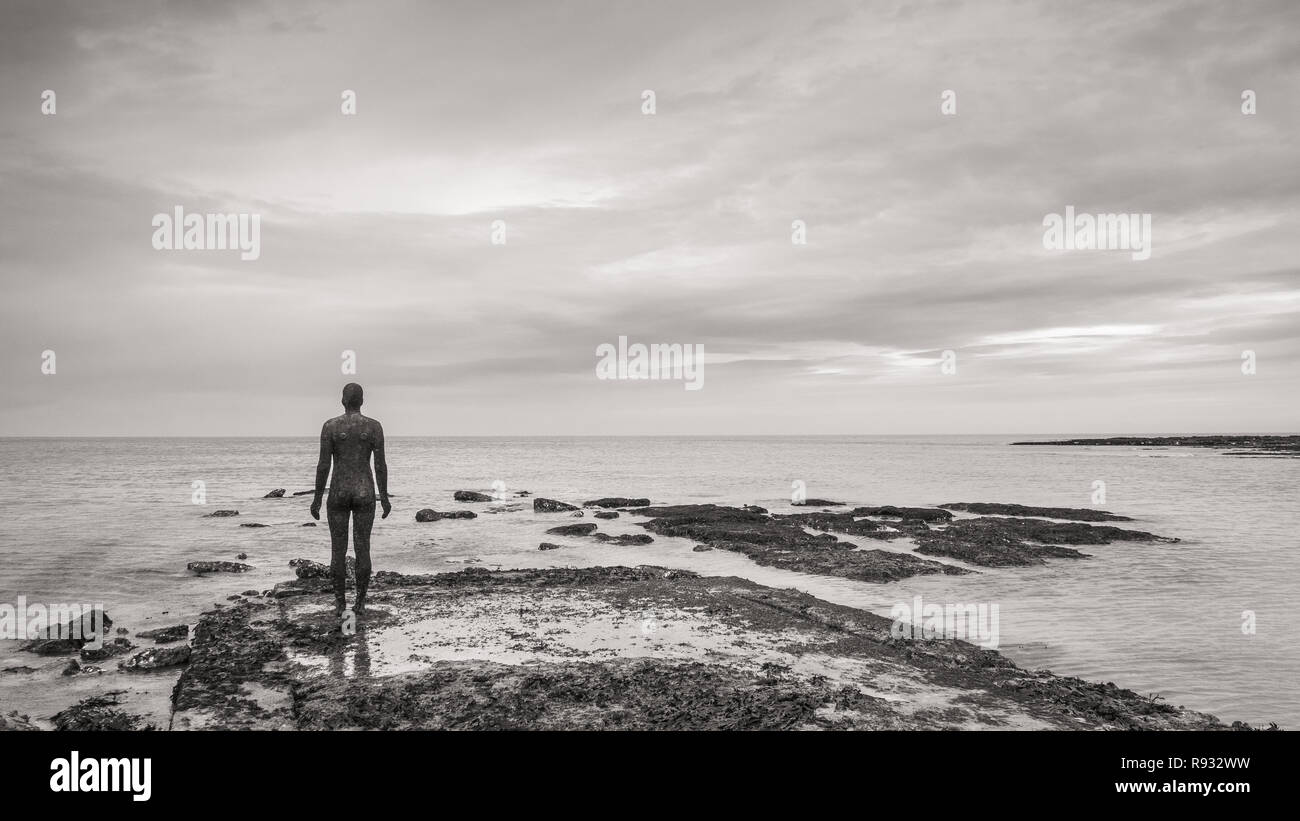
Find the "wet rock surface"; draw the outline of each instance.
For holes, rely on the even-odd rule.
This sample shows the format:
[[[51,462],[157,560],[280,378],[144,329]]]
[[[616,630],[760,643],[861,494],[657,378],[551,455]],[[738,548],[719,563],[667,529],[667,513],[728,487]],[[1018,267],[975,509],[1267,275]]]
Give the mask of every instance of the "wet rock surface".
[[[193,654],[173,691],[174,729],[932,729],[1227,729],[1213,716],[1187,711],[1112,686],[1022,670],[997,653],[957,641],[893,639],[888,618],[735,578],[706,577],[656,566],[497,571],[477,568],[439,575],[376,574],[369,612],[353,636],[339,633],[326,592],[242,604],[203,615],[195,631]],[[63,720],[88,727],[131,721],[110,703],[81,709]]]
[[[228,561],[196,561],[187,564],[187,569],[199,575],[222,572],[227,573],[241,573],[253,569],[251,565]]]
[[[265,494],[263,498],[283,498],[286,492],[286,488],[277,488]]]
[[[419,510],[415,515],[415,521],[420,522],[432,522],[447,519],[472,519],[477,517],[477,514],[471,511],[455,511],[441,512],[428,508]]]
[[[792,506],[822,507],[845,506],[845,502],[815,498],[811,498],[792,502]]]
[[[705,504],[645,508],[635,512],[653,518],[641,526],[658,535],[679,537],[701,542],[710,547],[744,554],[758,564],[788,570],[883,583],[920,575],[940,574],[963,575],[974,571],[900,552],[880,550],[863,550],[830,534],[813,535],[805,527],[820,529],[850,528],[854,534],[875,538],[897,538],[905,534],[866,520],[855,520],[851,514],[810,513],[773,516],[739,508]]]
[[[184,664],[189,661],[191,654],[191,648],[187,645],[171,647],[152,647],[139,652],[120,664],[120,669],[131,671],[152,670]]]
[[[580,523],[578,524],[565,525],[550,528],[545,531],[547,534],[563,536],[586,536],[590,535],[596,531],[598,527],[595,523]]]
[[[1003,515],[1025,517],[1039,517],[1090,522],[1109,521],[1133,521],[1130,517],[1117,515],[1106,511],[1084,508],[1038,507],[1015,504],[989,503],[949,503],[939,507],[949,510],[967,512],[982,515]]]
[[[565,512],[579,510],[577,506],[555,500],[549,499],[542,497],[533,497],[533,507],[535,512]]]
[[[52,720],[57,730],[65,731],[125,731],[155,729],[138,716],[126,712],[120,705],[119,698],[122,692],[111,692],[103,695],[87,698],[53,716]]]
[[[619,518],[620,514],[615,511],[603,511],[594,512],[593,517],[599,519],[610,520]]]
[[[460,502],[490,502],[494,500],[494,497],[488,494],[474,491],[458,490],[453,493],[454,500]]]
[[[218,510],[204,516],[204,518],[222,518],[238,516],[239,512],[236,510]]]
[[[1010,443],[1014,445],[1037,446],[1115,446],[1138,447],[1167,447],[1174,446],[1222,449],[1237,448],[1249,449],[1247,453],[1240,453],[1231,455],[1300,455],[1300,436],[1252,435],[1212,435],[1208,436],[1136,437],[1085,438],[1047,441],[1024,441]]]
[[[888,506],[866,506],[858,507],[851,511],[850,515],[857,517],[872,517],[920,521],[928,523],[942,523],[950,520],[954,517],[950,511],[937,508],[903,507]]]
[[[615,536],[603,533],[595,533],[591,535],[595,541],[623,546],[643,545],[653,543],[654,538],[647,534],[622,534]]]
[[[646,498],[614,497],[606,497],[598,499],[584,502],[583,507],[615,508],[638,507],[644,507],[650,505],[650,500]]]

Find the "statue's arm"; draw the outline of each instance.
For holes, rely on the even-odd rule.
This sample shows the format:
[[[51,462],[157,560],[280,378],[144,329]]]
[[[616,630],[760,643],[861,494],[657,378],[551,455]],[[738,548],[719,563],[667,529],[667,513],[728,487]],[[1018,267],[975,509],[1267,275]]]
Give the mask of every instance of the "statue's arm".
[[[374,449],[374,470],[378,490],[381,500],[386,500],[388,496],[388,470],[386,462],[384,436],[382,425],[376,421],[376,431]]]
[[[320,439],[320,450],[316,475],[314,500],[318,502],[322,499],[330,472],[332,456],[332,441],[329,437],[328,422],[322,427]]]

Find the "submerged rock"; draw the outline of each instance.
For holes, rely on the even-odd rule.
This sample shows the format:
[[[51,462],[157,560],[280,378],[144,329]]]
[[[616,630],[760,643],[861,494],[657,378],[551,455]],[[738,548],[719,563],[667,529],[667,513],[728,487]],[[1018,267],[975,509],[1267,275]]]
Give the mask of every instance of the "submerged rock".
[[[221,518],[237,516],[240,514],[237,510],[218,510],[204,516],[204,518]]]
[[[99,611],[83,612],[79,619],[74,619],[55,625],[46,625],[29,641],[19,646],[19,650],[43,656],[69,655],[78,653],[82,647],[92,639],[102,635],[106,637],[114,622],[106,612]]]
[[[573,505],[542,497],[535,497],[533,500],[533,507],[535,512],[565,512],[578,510],[579,508]]]
[[[186,639],[189,634],[189,626],[184,624],[168,627],[152,629],[136,633],[136,638],[151,639],[157,644],[166,644]]]
[[[301,527],[316,527],[318,526],[316,522],[309,522],[302,524]]]
[[[598,511],[593,514],[594,518],[607,520],[619,518],[620,514],[615,511]]]
[[[558,549],[562,546],[560,545],[552,543],[544,542],[539,545],[538,549],[543,551],[550,550]]]
[[[284,498],[287,489],[282,488],[277,488],[267,493],[263,498]]]
[[[813,506],[817,507],[840,506],[845,506],[844,502],[813,498],[799,501],[792,501],[791,504],[795,506]]]
[[[459,490],[454,492],[453,497],[455,501],[464,502],[489,502],[494,501],[494,497],[488,494],[473,491]]]
[[[477,514],[468,510],[441,512],[426,508],[419,511],[415,514],[415,521],[420,522],[431,522],[446,519],[470,519],[477,518]]]
[[[585,502],[583,507],[617,508],[630,507],[644,507],[650,505],[650,500],[646,498],[612,497],[606,497]]]
[[[1105,511],[1087,508],[1036,507],[1016,504],[988,503],[951,503],[940,506],[945,509],[985,515],[999,515],[1040,517],[1081,521],[1132,521],[1131,517],[1121,516]]]
[[[597,530],[598,526],[594,523],[582,523],[553,527],[545,531],[549,534],[565,536],[586,536],[591,534]]]
[[[239,527],[250,528],[264,528],[269,526],[262,523],[252,522],[240,523]]]
[[[187,564],[187,569],[200,575],[219,572],[240,573],[253,569],[251,565],[227,561],[198,561]]]

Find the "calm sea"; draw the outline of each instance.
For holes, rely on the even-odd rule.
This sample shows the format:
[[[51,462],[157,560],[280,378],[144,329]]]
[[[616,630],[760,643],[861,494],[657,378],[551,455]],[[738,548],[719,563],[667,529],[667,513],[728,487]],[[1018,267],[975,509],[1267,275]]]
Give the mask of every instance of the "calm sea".
[[[1016,437],[843,437],[624,438],[391,438],[387,449],[395,513],[374,526],[375,568],[409,572],[446,572],[472,565],[491,567],[656,564],[801,589],[821,598],[886,614],[897,601],[999,604],[1001,649],[1023,665],[1109,682],[1230,719],[1300,728],[1300,646],[1285,630],[1300,603],[1300,460],[1235,458],[1197,449],[1011,447]],[[287,562],[299,556],[329,561],[326,527],[304,528],[310,497],[262,500],[268,489],[309,490],[313,482],[318,440],[304,439],[0,439],[0,495],[8,504],[0,535],[0,601],[103,602],[115,621],[134,630],[188,620],[233,593],[292,578]],[[970,500],[1087,507],[1097,479],[1105,482],[1107,509],[1136,518],[1129,526],[1183,539],[1176,545],[1119,544],[1082,548],[1093,560],[1057,560],[1038,568],[981,569],[979,576],[919,578],[884,586],[770,570],[723,550],[695,554],[689,541],[662,539],[644,548],[572,543],[563,550],[538,552],[544,528],[568,520],[524,510],[477,517],[470,521],[413,522],[417,508],[454,509],[453,490],[504,487],[573,502],[609,495],[648,496],[656,503],[756,503],[780,512],[788,511],[792,482],[804,481],[808,495],[861,504],[929,505]],[[187,561],[234,558],[244,551],[255,572],[198,578],[185,571]],[[23,709],[23,690],[0,683],[0,708]],[[0,641],[0,667],[36,662]],[[609,533],[642,532],[627,515],[600,525]],[[219,507],[239,509],[238,519],[202,519]],[[194,481],[206,483],[206,506],[192,503]],[[1254,611],[1256,633],[1243,634],[1243,611]],[[251,520],[271,527],[239,528]]]

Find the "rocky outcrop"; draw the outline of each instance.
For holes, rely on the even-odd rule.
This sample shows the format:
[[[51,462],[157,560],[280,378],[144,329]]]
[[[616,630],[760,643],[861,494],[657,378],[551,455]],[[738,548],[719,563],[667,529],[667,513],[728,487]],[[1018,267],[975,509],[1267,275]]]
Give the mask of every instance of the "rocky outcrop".
[[[488,494],[474,491],[458,490],[453,493],[454,500],[460,502],[489,502],[494,501],[494,497]]]
[[[332,579],[331,565],[304,558],[290,559],[289,566],[293,568],[298,579]],[[350,580],[354,580],[356,572],[356,558],[352,555],[347,555],[345,559],[346,577]]]
[[[241,573],[254,569],[249,565],[237,562],[223,561],[196,561],[187,564],[187,569],[199,575],[222,572],[229,573]]]
[[[472,519],[477,517],[476,513],[466,510],[456,511],[440,512],[427,508],[419,511],[415,514],[415,521],[420,522],[431,522],[446,519]]]
[[[812,535],[803,528],[814,516],[817,524],[852,527],[868,535],[876,533],[871,522],[857,523],[849,514],[797,514],[775,517],[736,508],[707,504],[647,508],[637,513],[654,517],[642,526],[656,534],[690,539],[715,548],[741,553],[761,565],[794,571],[883,583],[920,575],[940,574],[962,575],[973,571],[899,552],[879,550],[859,550],[855,544],[841,541],[831,534]]]
[[[638,507],[644,507],[650,505],[650,500],[646,498],[616,497],[606,497],[598,499],[584,502],[583,507],[615,508]]]
[[[546,542],[540,543],[538,549],[542,551],[546,551],[550,550],[559,549],[561,546],[557,544]]]
[[[277,488],[265,494],[263,498],[283,498],[286,492],[286,488]]]
[[[570,504],[542,497],[535,497],[533,500],[533,507],[535,512],[565,512],[578,510],[578,507]]]
[[[1025,519],[994,517],[956,520],[942,530],[935,530],[918,539],[916,552],[925,555],[944,556],[983,566],[1022,566],[1043,565],[1048,558],[1090,558],[1088,554],[1061,545],[1065,544],[1086,545],[1108,544],[1115,541],[1159,542],[1171,543],[1179,541],[1148,533],[1109,526],[1053,522],[1041,519]]]
[[[98,636],[105,636],[112,627],[113,621],[106,612],[96,611],[82,614],[79,619],[74,619],[55,625],[47,625],[27,642],[19,646],[20,650],[43,656],[69,655],[78,653],[82,647]]]
[[[621,515],[615,511],[602,511],[594,512],[593,517],[598,519],[607,520],[616,519]]]
[[[1133,521],[1130,517],[1122,516],[1101,510],[1081,508],[1038,507],[1015,504],[991,503],[950,503],[940,506],[945,509],[984,515],[1001,515],[1023,517],[1039,517],[1080,521]]]
[[[141,717],[130,714],[122,709],[118,700],[119,692],[85,698],[72,706],[55,714],[51,719],[59,731],[128,731],[151,729]]]
[[[624,534],[613,536],[603,533],[596,533],[591,537],[599,542],[612,544],[622,546],[630,546],[643,545],[653,543],[654,538],[647,534]]]
[[[120,636],[110,642],[106,642],[98,648],[82,647],[79,653],[80,660],[87,662],[101,662],[113,657],[126,653],[134,648],[130,641]]]
[[[792,506],[809,506],[818,507],[845,506],[844,502],[814,498],[797,501],[791,501]]]

